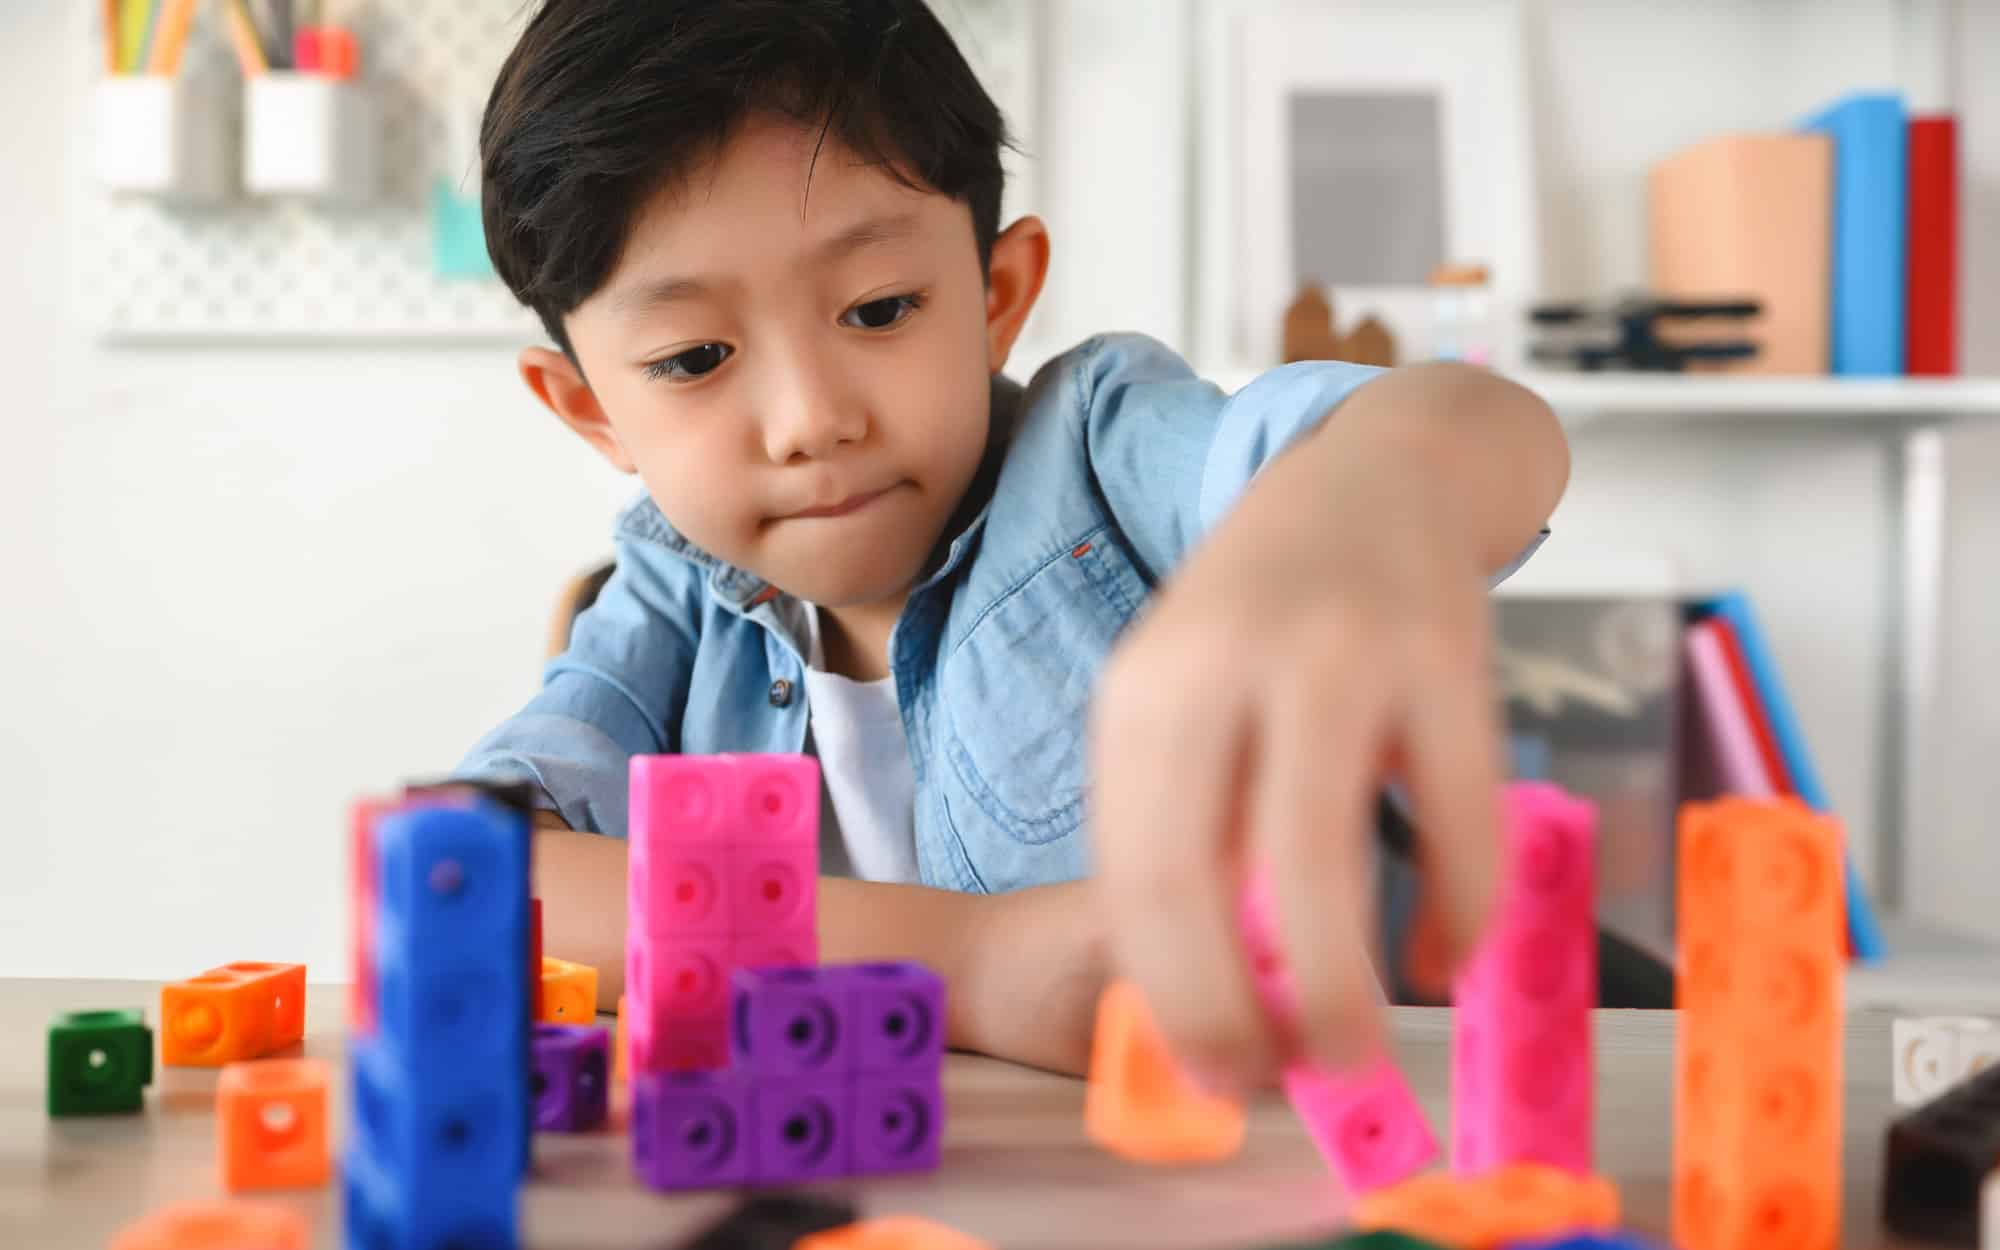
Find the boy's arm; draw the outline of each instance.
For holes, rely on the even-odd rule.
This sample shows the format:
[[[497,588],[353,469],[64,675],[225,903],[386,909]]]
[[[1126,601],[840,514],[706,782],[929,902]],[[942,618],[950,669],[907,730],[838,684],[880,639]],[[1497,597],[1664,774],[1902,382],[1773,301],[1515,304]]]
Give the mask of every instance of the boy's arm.
[[[823,961],[917,960],[937,971],[947,981],[949,1045],[1060,1072],[1081,1073],[1087,1065],[1095,1002],[1105,974],[1104,945],[1081,881],[992,896],[822,877],[818,897],[820,947]],[[535,844],[536,891],[543,900],[544,948],[549,954],[599,968],[599,1010],[614,1011],[624,984],[627,844],[621,839],[570,831],[553,812],[537,813]]]

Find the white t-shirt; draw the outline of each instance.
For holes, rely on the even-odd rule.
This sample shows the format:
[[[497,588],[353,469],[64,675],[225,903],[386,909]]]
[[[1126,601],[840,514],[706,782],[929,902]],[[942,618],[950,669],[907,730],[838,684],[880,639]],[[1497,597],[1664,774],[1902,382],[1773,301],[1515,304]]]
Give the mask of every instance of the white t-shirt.
[[[913,822],[914,780],[893,677],[863,683],[826,671],[818,607],[808,605],[806,610],[809,651],[803,686],[809,714],[809,749],[819,758],[823,779],[820,844],[823,871],[873,881],[920,884]]]

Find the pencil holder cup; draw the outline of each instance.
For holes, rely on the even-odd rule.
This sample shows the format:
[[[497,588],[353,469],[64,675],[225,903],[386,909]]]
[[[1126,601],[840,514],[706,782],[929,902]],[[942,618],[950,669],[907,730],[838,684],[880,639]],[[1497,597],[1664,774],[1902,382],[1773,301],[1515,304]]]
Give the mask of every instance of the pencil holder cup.
[[[303,197],[338,203],[364,203],[376,195],[379,178],[379,122],[375,99],[363,82],[281,70],[246,79],[245,186],[252,194]]]
[[[96,84],[94,152],[97,181],[110,191],[185,203],[216,202],[227,197],[234,183],[235,126],[229,97],[212,85],[187,76],[146,74],[106,77]]]

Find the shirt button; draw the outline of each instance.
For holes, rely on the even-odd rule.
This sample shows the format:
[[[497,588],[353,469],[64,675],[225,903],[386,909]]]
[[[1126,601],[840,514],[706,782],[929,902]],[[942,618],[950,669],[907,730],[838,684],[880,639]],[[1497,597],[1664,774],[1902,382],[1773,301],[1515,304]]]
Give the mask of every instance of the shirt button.
[[[792,683],[787,679],[780,678],[774,681],[769,687],[768,696],[770,704],[774,707],[782,708],[788,706],[792,697]]]

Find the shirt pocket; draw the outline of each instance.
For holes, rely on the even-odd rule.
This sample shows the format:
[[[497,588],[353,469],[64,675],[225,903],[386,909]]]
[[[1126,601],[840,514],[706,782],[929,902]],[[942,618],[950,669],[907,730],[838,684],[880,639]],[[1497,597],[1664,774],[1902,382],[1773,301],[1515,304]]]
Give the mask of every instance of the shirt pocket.
[[[946,725],[944,751],[950,765],[946,808],[970,858],[983,876],[979,821],[1010,841],[1037,847],[1072,835],[1083,821],[1086,776],[1084,742],[1089,700],[1109,652],[1146,598],[1147,586],[1109,528],[1100,526],[1070,543],[990,604],[951,652],[940,670],[939,694]]]

